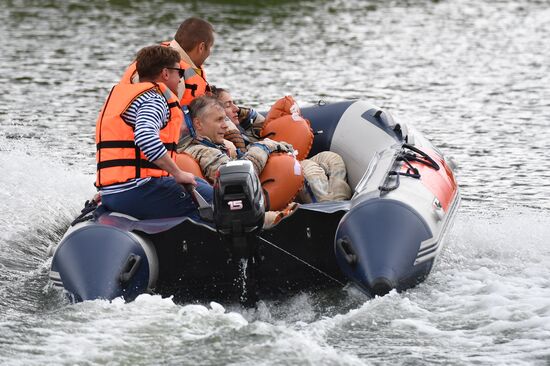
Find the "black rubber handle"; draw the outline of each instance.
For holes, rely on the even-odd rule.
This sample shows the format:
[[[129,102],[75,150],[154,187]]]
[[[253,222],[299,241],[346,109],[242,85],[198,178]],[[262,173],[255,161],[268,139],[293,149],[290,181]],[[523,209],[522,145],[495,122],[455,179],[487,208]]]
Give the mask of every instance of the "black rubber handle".
[[[336,245],[338,249],[343,254],[344,258],[346,261],[350,266],[354,266],[357,262],[357,256],[354,251],[352,246],[348,238],[344,237],[345,238],[341,238],[336,241]]]
[[[138,254],[131,253],[128,257],[123,267],[123,268],[119,277],[120,282],[124,284],[128,282],[135,274],[139,267],[141,260],[141,256],[137,255]]]

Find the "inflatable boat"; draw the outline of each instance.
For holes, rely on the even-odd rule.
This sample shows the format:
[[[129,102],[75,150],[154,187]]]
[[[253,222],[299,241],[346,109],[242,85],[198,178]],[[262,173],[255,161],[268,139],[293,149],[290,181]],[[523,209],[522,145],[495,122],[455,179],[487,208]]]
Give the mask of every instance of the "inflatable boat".
[[[309,120],[315,137],[309,156],[325,151],[337,152],[345,162],[353,197],[347,201],[301,204],[289,215],[269,229],[262,230],[265,203],[259,180],[249,163],[236,161],[220,167],[212,206],[199,204],[202,220],[183,217],[143,221],[89,204],[71,226],[58,244],[51,248],[52,257],[50,279],[53,285],[62,288],[72,301],[123,298],[130,301],[143,292],[172,296],[178,301],[214,300],[253,303],[259,299],[286,296],[300,292],[351,285],[372,296],[385,294],[394,289],[399,291],[411,288],[426,278],[433,266],[459,205],[460,195],[451,166],[440,151],[412,127],[395,119],[387,112],[364,101],[348,101],[331,104],[321,104],[301,109],[303,116]]]

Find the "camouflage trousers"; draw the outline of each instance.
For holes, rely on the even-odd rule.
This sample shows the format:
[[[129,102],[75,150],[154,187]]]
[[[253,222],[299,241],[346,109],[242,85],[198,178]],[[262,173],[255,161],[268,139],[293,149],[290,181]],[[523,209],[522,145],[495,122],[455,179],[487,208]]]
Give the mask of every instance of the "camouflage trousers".
[[[327,151],[318,154],[309,159],[306,159],[300,162],[309,190],[305,184],[298,194],[298,199],[303,203],[310,203],[314,201],[313,198],[318,202],[329,201],[347,200],[351,198],[352,191],[346,180],[346,168],[343,159],[337,154],[333,152]],[[311,197],[312,193],[314,197]]]

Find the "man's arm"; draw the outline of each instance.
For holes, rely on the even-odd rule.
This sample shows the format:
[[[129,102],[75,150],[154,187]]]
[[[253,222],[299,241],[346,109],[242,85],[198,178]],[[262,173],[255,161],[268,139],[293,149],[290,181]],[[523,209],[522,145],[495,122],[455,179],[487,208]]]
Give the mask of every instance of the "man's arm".
[[[194,175],[191,173],[181,170],[175,163],[168,155],[169,154],[165,154],[153,162],[157,165],[157,166],[166,171],[175,178],[176,182],[182,184],[192,184],[193,186],[197,186]]]
[[[139,106],[135,112],[135,127],[134,134],[136,144],[144,154],[148,160],[152,162],[173,176],[177,183],[197,185],[193,175],[180,169],[170,157],[167,151],[159,137],[160,130],[166,122],[169,114],[165,100],[155,96],[146,100]]]
[[[232,159],[220,150],[216,148],[205,146],[201,144],[194,144],[187,147],[184,151],[193,157],[198,163],[205,178],[212,184],[214,183],[218,168]]]
[[[242,157],[245,159],[251,161],[258,176],[261,174],[266,164],[270,154],[273,152],[292,152],[293,150],[291,145],[285,142],[279,142],[266,138],[261,141],[250,144],[247,153]]]

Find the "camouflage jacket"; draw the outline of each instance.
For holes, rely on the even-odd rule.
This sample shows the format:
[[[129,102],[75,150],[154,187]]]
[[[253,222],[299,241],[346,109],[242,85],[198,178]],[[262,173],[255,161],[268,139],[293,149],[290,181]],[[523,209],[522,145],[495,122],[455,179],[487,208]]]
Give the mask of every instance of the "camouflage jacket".
[[[193,157],[198,163],[205,178],[213,185],[217,170],[222,165],[234,159],[230,158],[224,145],[214,144],[210,139],[203,137],[192,139],[192,140],[185,144],[181,144],[178,148],[178,152],[185,152]],[[257,174],[260,175],[267,161],[270,151],[269,147],[261,143],[257,143],[250,147],[241,159],[246,159],[251,161]]]

